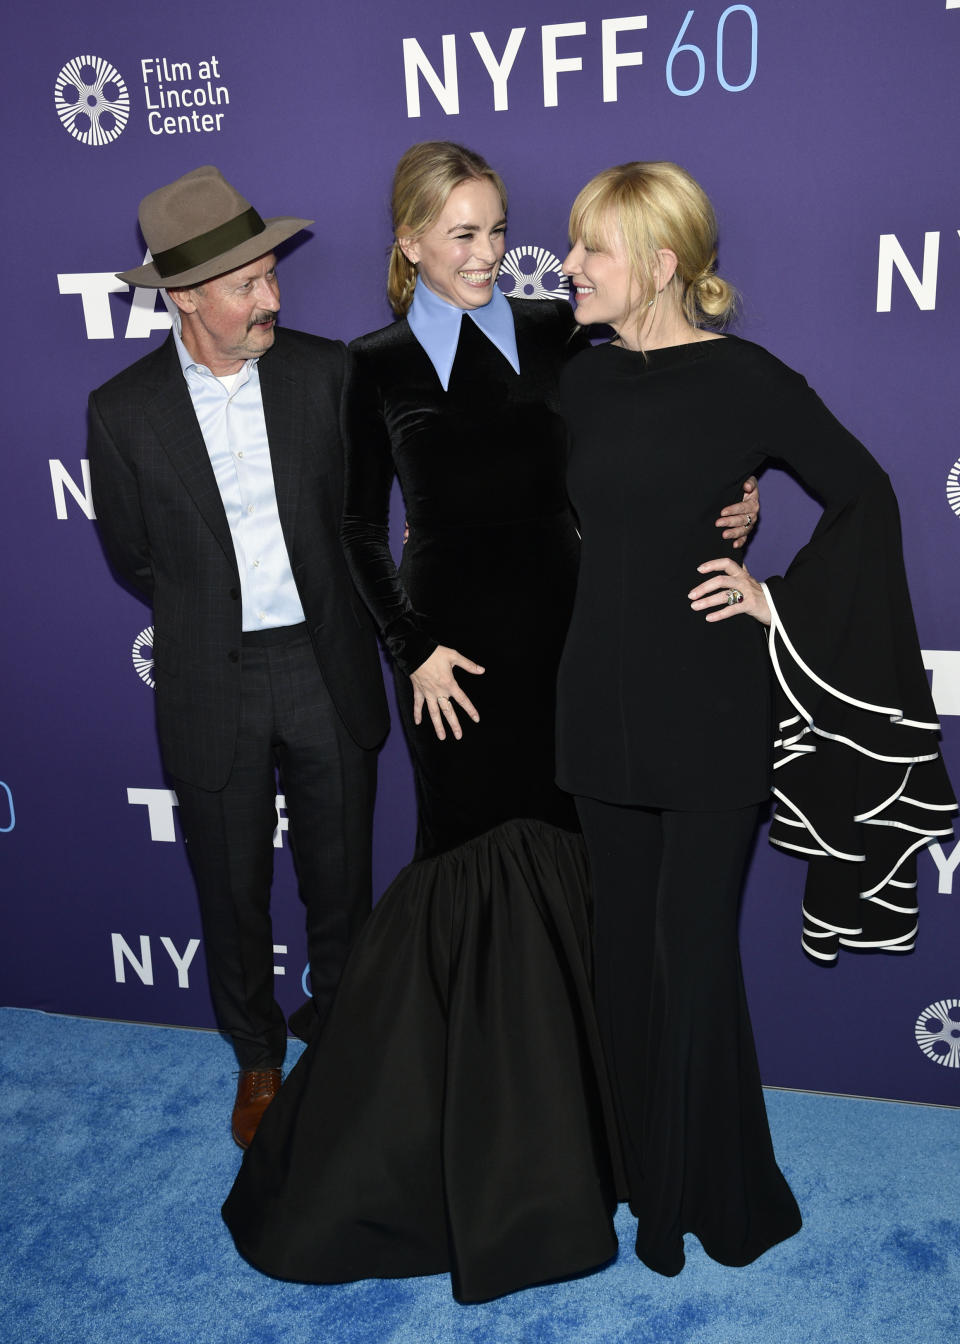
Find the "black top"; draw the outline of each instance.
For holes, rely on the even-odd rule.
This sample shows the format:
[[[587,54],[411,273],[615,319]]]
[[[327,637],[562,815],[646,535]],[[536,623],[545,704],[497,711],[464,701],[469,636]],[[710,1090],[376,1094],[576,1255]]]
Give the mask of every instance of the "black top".
[[[863,448],[827,413],[799,377],[756,346],[730,338],[636,353],[608,344],[582,353],[567,369],[562,384],[563,409],[571,432],[569,488],[583,534],[577,599],[559,679],[558,780],[566,789],[612,802],[692,810],[742,807],[766,798],[771,778],[770,677],[762,627],[750,618],[711,624],[691,609],[686,593],[705,578],[696,571],[702,561],[736,553],[713,525],[725,502],[740,495],[743,481],[775,453],[792,464],[803,454],[805,480],[814,491],[850,492],[879,469]],[[796,409],[785,415],[785,402],[805,399],[830,435],[801,422]],[[841,439],[849,458],[847,472],[837,472],[833,439]]]
[[[885,883],[911,880],[903,865],[927,834],[949,834],[950,789],[937,750],[937,723],[922,662],[904,575],[896,503],[887,477],[865,448],[829,413],[802,377],[756,344],[730,337],[639,353],[609,345],[585,350],[567,365],[560,399],[571,433],[569,488],[583,536],[580,579],[558,687],[558,780],[567,790],[613,802],[693,811],[732,808],[760,800],[773,785],[781,804],[770,838],[797,852],[838,861],[853,897],[894,899]],[[820,523],[783,578],[769,579],[776,678],[771,680],[762,627],[746,615],[712,625],[690,608],[687,592],[703,579],[695,567],[725,551],[712,522],[747,477],[772,460],[787,465],[825,506]],[[841,918],[821,909],[818,919],[843,941],[868,945],[862,909]],[[771,733],[771,693],[777,729]]]

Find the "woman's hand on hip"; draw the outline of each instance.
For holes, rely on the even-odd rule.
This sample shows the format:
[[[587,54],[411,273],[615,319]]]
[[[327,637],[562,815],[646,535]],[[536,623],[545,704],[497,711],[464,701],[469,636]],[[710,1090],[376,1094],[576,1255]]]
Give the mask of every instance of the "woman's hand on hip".
[[[458,705],[474,722],[479,722],[479,715],[452,673],[455,667],[476,675],[482,674],[485,669],[450,647],[440,646],[411,675],[414,694],[414,721],[418,726],[422,721],[425,705],[438,739],[445,740],[447,724],[457,740],[462,739],[462,731],[454,706]]]
[[[698,573],[714,575],[688,593],[693,611],[707,611],[707,622],[716,622],[741,614],[751,615],[763,625],[770,625],[771,615],[763,588],[749,573],[747,569],[728,556],[706,562],[698,566]]]
[[[757,478],[752,475],[743,485],[744,494],[741,502],[724,507],[715,525],[724,529],[721,536],[726,540],[733,540],[734,549],[742,548],[746,543],[752,529],[758,521],[760,506]]]

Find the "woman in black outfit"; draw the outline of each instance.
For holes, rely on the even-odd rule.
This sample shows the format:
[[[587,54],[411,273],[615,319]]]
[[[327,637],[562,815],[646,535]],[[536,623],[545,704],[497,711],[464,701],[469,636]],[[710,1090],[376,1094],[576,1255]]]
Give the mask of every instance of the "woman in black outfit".
[[[506,196],[500,179],[481,158],[449,142],[427,142],[410,149],[398,166],[392,194],[395,232],[388,290],[398,321],[354,343],[344,539],[349,564],[393,658],[402,724],[414,761],[418,809],[417,855],[380,901],[354,948],[328,1021],[268,1109],[223,1211],[239,1248],[254,1265],[278,1277],[317,1282],[449,1272],[457,1298],[472,1302],[595,1267],[614,1255],[615,1129],[592,1006],[585,860],[573,804],[554,784],[554,687],[575,584],[578,540],[564,485],[565,435],[556,400],[560,367],[583,343],[565,301],[506,300],[494,283],[504,248]],[[388,548],[388,505],[394,473],[400,478],[410,530],[399,572]],[[756,514],[755,494],[734,511]]]
[[[595,981],[599,1022],[615,1100],[631,1207],[638,1219],[636,1253],[650,1268],[669,1276],[682,1270],[684,1232],[695,1233],[714,1260],[742,1266],[800,1228],[800,1214],[772,1152],[740,966],[736,924],[742,883],[762,804],[772,789],[780,803],[770,839],[812,858],[805,908],[805,945],[815,958],[831,960],[839,946],[908,948],[915,928],[915,852],[932,834],[949,834],[950,788],[937,751],[936,725],[904,579],[895,500],[884,472],[796,374],[757,345],[712,331],[731,312],[734,291],[715,274],[716,230],[712,207],[697,183],[673,163],[633,163],[602,173],[583,189],[572,208],[566,273],[575,285],[578,323],[611,325],[614,341],[578,352],[561,375],[561,403],[571,437],[568,483],[582,533],[579,582],[558,685],[558,780],[576,799],[589,854],[595,907]],[[821,522],[784,577],[758,584],[717,540],[712,525],[718,501],[772,458],[787,464],[825,505]]]

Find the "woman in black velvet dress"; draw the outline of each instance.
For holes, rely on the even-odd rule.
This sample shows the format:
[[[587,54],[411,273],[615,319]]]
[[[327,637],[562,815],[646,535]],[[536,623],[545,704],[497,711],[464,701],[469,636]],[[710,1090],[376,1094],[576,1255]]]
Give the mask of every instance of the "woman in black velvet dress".
[[[350,566],[393,658],[402,724],[414,761],[418,810],[417,854],[379,903],[354,949],[329,1019],[268,1110],[223,1211],[240,1250],[256,1266],[279,1277],[320,1282],[450,1271],[456,1297],[472,1302],[595,1267],[614,1254],[614,1125],[591,1000],[588,902],[584,853],[572,802],[554,783],[554,685],[576,580],[578,537],[564,488],[565,432],[556,405],[559,368],[582,344],[566,302],[506,300],[494,282],[504,246],[506,196],[498,176],[478,157],[448,142],[429,142],[406,153],[395,177],[390,297],[399,321],[354,343],[344,540]],[[395,473],[403,490],[410,533],[398,573],[388,547],[388,506]],[[740,509],[757,511],[752,493]]]
[[[937,748],[937,724],[922,664],[904,578],[895,500],[884,472],[796,374],[757,345],[710,331],[730,310],[733,291],[715,274],[716,236],[712,207],[699,186],[674,163],[634,163],[602,173],[583,189],[573,206],[565,271],[575,285],[578,322],[613,326],[614,341],[578,352],[562,373],[561,402],[571,435],[568,482],[583,534],[579,583],[558,683],[558,780],[575,795],[590,858],[595,910],[595,974],[598,1015],[619,1124],[631,1208],[638,1218],[636,1253],[650,1267],[669,1276],[684,1266],[683,1233],[694,1233],[716,1261],[742,1266],[799,1229],[800,1215],[771,1147],[740,967],[736,925],[742,880],[762,804],[772,790],[780,802],[770,839],[811,859],[804,944],[815,958],[831,960],[840,945],[908,949],[915,925],[915,853],[929,835],[948,833],[952,798]],[[789,465],[826,506],[814,536],[783,577],[759,585],[715,539],[715,501],[772,457]],[[642,534],[636,519],[655,520]]]

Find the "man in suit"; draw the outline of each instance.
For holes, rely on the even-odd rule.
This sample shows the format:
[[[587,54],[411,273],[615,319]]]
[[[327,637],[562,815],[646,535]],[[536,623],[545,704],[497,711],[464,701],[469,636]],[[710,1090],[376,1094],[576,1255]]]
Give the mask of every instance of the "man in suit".
[[[140,225],[153,261],[120,276],[131,284],[166,289],[177,309],[168,341],[95,391],[90,397],[89,450],[95,507],[106,551],[120,576],[152,601],[158,734],[164,763],[173,779],[199,898],[211,993],[218,1023],[232,1040],[241,1067],[231,1131],[244,1148],[280,1084],[287,1028],[273,992],[273,940],[269,909],[278,768],[301,897],[304,901],[313,998],[293,1015],[292,1028],[308,1039],[330,1004],[350,943],[371,905],[370,850],[377,747],[387,732],[388,716],[373,628],[350,579],[339,541],[343,480],[341,429],[347,355],[343,344],[276,327],[279,299],[274,248],[313,221],[290,217],[263,219],[215,168],[205,166],[150,194],[140,204]]]

